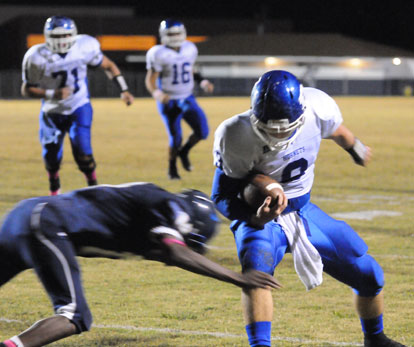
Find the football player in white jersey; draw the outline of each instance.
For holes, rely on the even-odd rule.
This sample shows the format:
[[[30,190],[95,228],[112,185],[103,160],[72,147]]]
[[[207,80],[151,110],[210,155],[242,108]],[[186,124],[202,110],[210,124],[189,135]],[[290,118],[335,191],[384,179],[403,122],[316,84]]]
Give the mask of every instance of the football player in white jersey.
[[[32,46],[25,54],[22,66],[22,96],[42,99],[40,118],[40,141],[43,149],[42,154],[49,177],[50,195],[57,195],[60,190],[59,170],[62,161],[64,137],[68,132],[74,158],[80,171],[84,173],[88,185],[97,185],[97,180],[95,170],[96,166],[91,145],[91,128],[93,111],[90,103],[87,76],[88,67],[94,68],[99,67],[104,70],[108,77],[118,86],[122,100],[128,105],[132,104],[134,99],[117,65],[102,53],[99,43],[95,38],[87,35],[78,35],[75,23],[71,18],[60,16],[52,16],[46,20],[44,28],[45,43]]]
[[[209,131],[207,119],[205,114],[198,104],[193,94],[194,80],[200,83],[200,87],[206,92],[212,93],[214,85],[198,73],[194,73],[193,69],[198,53],[196,46],[191,42],[186,40],[186,31],[183,23],[172,19],[168,19],[161,22],[159,29],[161,44],[153,46],[146,54],[146,60],[147,74],[145,80],[146,88],[156,101],[158,110],[162,117],[169,137],[169,157],[168,178],[173,179],[180,179],[176,164],[177,155],[179,157],[185,170],[190,172],[192,168],[189,158],[189,152],[199,141],[208,137]],[[182,139],[181,118],[192,128],[192,133],[182,146]]]
[[[355,137],[351,131],[342,124],[341,112],[333,99],[322,91],[314,88],[303,88],[295,76],[286,71],[274,70],[266,73],[259,79],[253,88],[251,96],[251,109],[224,121],[216,130],[214,145],[214,157],[216,168],[212,190],[212,198],[220,212],[232,221],[230,228],[234,234],[242,270],[255,269],[272,274],[286,252],[292,253],[296,271],[308,290],[321,284],[323,271],[354,289],[356,307],[364,334],[364,347],[403,346],[385,336],[383,329],[383,272],[379,264],[367,252],[368,246],[347,223],[333,219],[309,200],[314,177],[314,166],[322,139],[331,139],[351,154],[357,164],[365,166],[370,159],[371,150]],[[242,302],[248,338],[251,346],[271,346],[271,323],[273,315],[273,303],[270,291],[265,289],[249,289],[242,292]],[[278,181],[266,187],[279,198],[274,206],[270,205],[271,199],[267,197],[257,210],[252,209],[240,197],[240,193],[253,173],[261,173]]]

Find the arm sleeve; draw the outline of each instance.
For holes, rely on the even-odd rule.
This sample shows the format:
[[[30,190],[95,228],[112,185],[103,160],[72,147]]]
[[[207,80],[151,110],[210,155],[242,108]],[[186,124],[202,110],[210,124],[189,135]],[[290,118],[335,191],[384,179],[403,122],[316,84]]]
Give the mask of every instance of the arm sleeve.
[[[312,102],[311,106],[317,117],[318,121],[320,125],[321,133],[321,138],[327,138],[331,136],[337,129],[343,121],[342,115],[340,110],[337,104],[334,99],[324,92],[320,90],[312,88],[307,88],[308,92],[311,97]]]
[[[24,58],[22,64],[22,81],[26,83],[27,83],[28,86],[38,86],[44,72],[43,71],[42,65],[35,62],[36,58],[32,55],[27,53]]]
[[[86,64],[91,67],[95,68],[101,65],[103,58],[103,54],[101,50],[99,41],[91,36],[85,35],[85,36],[82,41],[83,47],[85,47],[86,52],[85,57],[86,55]]]
[[[211,197],[220,213],[230,220],[244,220],[248,221],[252,212],[248,205],[239,198],[239,193],[245,184],[245,180],[228,177],[221,169],[216,168],[213,180]]]
[[[147,70],[151,70],[151,69],[157,72],[161,72],[162,70],[162,65],[161,60],[159,56],[159,53],[157,54],[160,50],[158,46],[154,46],[147,52],[146,57],[146,68]]]

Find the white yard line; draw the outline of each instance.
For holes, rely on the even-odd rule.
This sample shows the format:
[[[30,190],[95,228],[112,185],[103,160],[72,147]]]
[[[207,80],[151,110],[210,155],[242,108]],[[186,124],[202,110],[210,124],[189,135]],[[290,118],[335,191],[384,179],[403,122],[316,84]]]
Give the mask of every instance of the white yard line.
[[[92,327],[94,329],[118,329],[132,331],[141,331],[146,332],[150,331],[153,332],[170,334],[193,335],[206,335],[215,337],[220,338],[236,338],[247,339],[246,335],[242,334],[235,334],[219,332],[193,331],[165,328],[139,327],[127,325],[109,325],[93,324]],[[364,346],[360,343],[352,342],[320,341],[321,340],[304,340],[299,338],[285,337],[278,337],[272,337],[272,341],[281,341],[294,343],[307,344],[327,345],[336,346]],[[25,323],[25,322],[18,320],[11,319],[0,317],[0,322],[13,323]]]

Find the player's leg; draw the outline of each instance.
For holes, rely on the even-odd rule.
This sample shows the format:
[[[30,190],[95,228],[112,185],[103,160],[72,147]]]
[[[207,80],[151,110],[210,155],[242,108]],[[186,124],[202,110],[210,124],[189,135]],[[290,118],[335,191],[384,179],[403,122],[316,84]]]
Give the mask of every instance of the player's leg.
[[[196,101],[195,97],[192,95],[186,99],[182,107],[183,111],[183,118],[191,128],[193,131],[180,149],[178,154],[181,160],[183,166],[185,170],[190,171],[192,170],[192,166],[189,157],[189,152],[199,141],[208,138],[209,130],[207,118],[204,112],[201,108]]]
[[[33,207],[37,204],[39,199],[31,199],[20,203],[8,213],[5,217],[0,230],[0,286],[2,286],[19,273],[24,270],[30,268],[30,266],[26,260],[28,259],[27,254],[28,254],[27,247],[24,236],[30,233],[30,217]]]
[[[177,157],[180,146],[181,146],[182,138],[181,120],[182,116],[181,109],[177,105],[178,100],[171,100],[166,104],[162,104],[157,101],[157,106],[167,131],[169,144],[168,151],[168,177],[171,179],[181,179],[176,164]]]
[[[264,229],[258,230],[243,223],[234,222],[231,227],[234,233],[239,258],[243,271],[253,269],[273,274],[276,266],[282,259],[288,246],[286,238],[279,225],[275,223],[269,223],[265,225]],[[270,290],[262,289],[242,290],[242,305],[246,328],[250,346],[271,346],[271,324],[273,316],[273,300]]]
[[[60,191],[60,182],[59,171],[63,155],[63,142],[66,131],[67,123],[65,116],[57,115],[48,115],[42,112],[41,113],[39,119],[39,137],[42,148],[42,155],[48,175],[50,195],[57,195]]]
[[[42,320],[20,334],[12,338],[12,342],[22,343],[25,347],[41,346],[74,334],[89,330],[92,322],[92,317],[86,302],[81,284],[80,269],[75,257],[75,251],[64,230],[59,227],[59,218],[53,215],[53,211],[48,211],[47,204],[42,203],[37,205],[32,213],[31,222],[32,233],[28,241],[29,252],[36,272],[53,303],[56,315]]]
[[[309,204],[300,212],[308,233],[309,239],[321,255],[324,266],[324,271],[340,281],[348,285],[354,289],[354,300],[357,312],[359,316],[364,334],[365,346],[403,346],[386,337],[383,332],[383,316],[384,302],[382,289],[384,284],[383,270],[373,257],[367,254],[368,248],[365,243],[347,223],[333,219],[313,204]]]
[[[71,143],[73,156],[77,164],[79,169],[85,176],[88,186],[96,185],[98,184],[96,174],[96,163],[94,159],[91,143],[91,129],[93,117],[93,110],[91,104],[88,103],[75,110],[73,114],[74,120],[69,132]]]

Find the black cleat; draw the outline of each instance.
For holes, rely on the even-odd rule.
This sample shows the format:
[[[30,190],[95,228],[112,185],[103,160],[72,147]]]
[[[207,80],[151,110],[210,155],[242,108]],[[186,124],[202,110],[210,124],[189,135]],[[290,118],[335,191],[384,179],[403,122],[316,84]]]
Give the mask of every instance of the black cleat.
[[[180,159],[184,169],[187,171],[192,171],[192,166],[188,156],[189,155],[189,151],[181,150],[178,153],[178,155]]]
[[[364,347],[406,347],[406,346],[393,340],[389,338],[382,332],[380,334],[372,335],[368,336],[367,334],[364,338]]]

